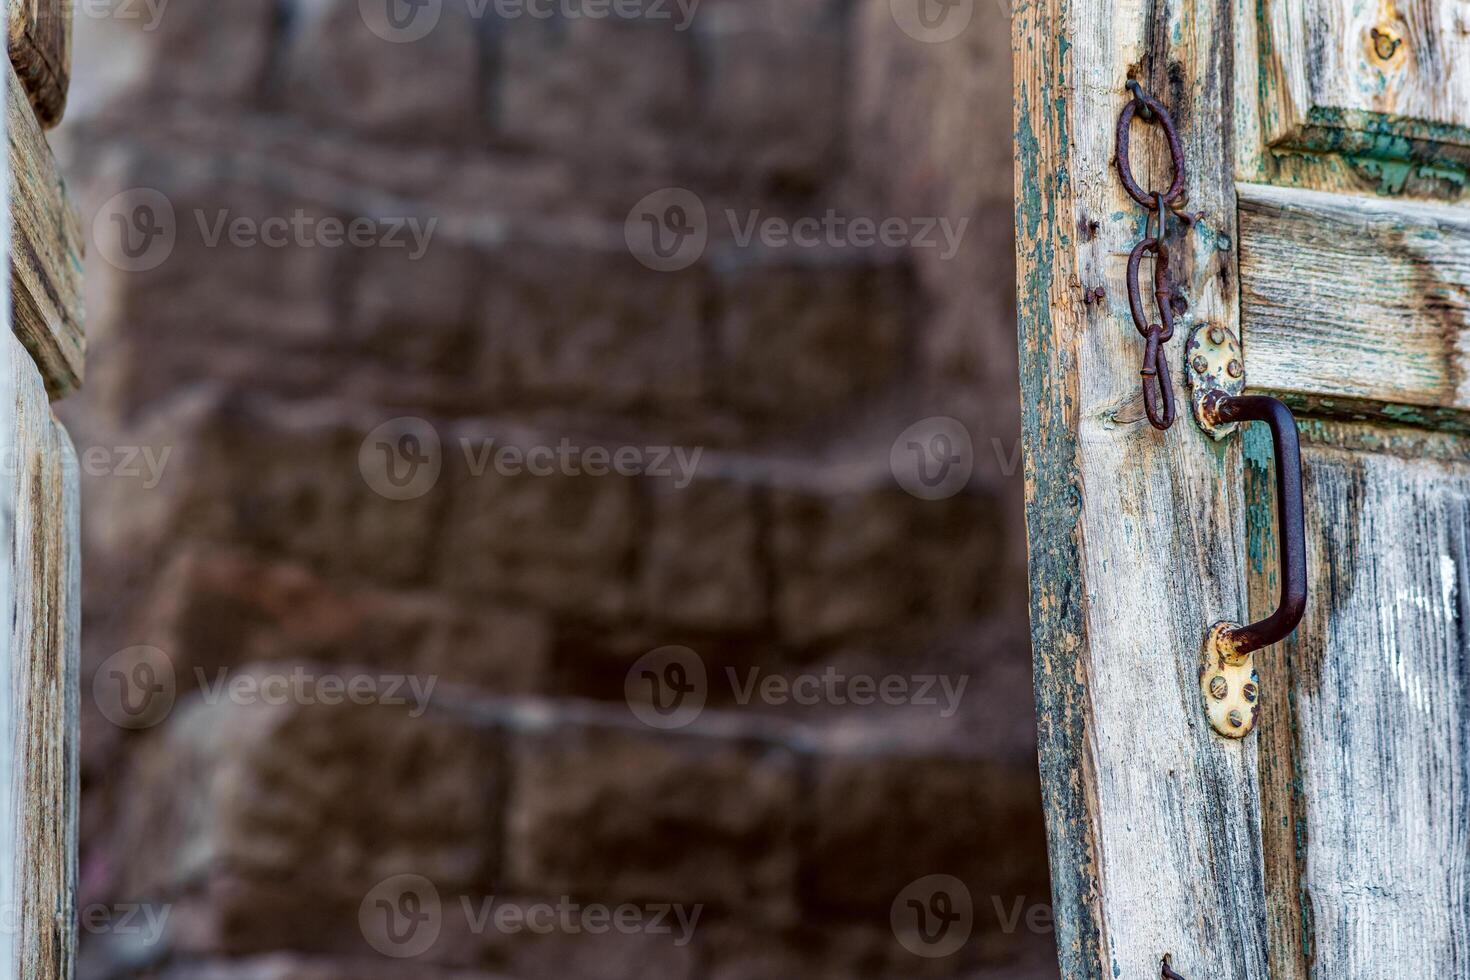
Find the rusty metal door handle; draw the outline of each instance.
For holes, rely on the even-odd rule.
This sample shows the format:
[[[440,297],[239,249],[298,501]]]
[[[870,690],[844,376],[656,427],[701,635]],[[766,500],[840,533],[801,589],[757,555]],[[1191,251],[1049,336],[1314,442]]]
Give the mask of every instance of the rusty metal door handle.
[[[1234,655],[1242,656],[1284,640],[1298,627],[1305,610],[1307,595],[1306,555],[1300,446],[1294,415],[1282,401],[1268,396],[1234,396],[1218,392],[1205,397],[1203,411],[1218,425],[1251,421],[1266,422],[1270,430],[1274,449],[1281,574],[1279,605],[1271,615],[1257,623],[1225,630],[1221,637],[1221,644]]]
[[[1246,626],[1222,621],[1211,627],[1205,641],[1200,679],[1206,713],[1214,730],[1229,738],[1243,738],[1254,729],[1259,715],[1260,685],[1253,658],[1254,652],[1285,639],[1298,627],[1305,610],[1308,591],[1301,456],[1296,421],[1290,409],[1277,398],[1244,394],[1245,376],[1241,347],[1233,332],[1219,325],[1204,324],[1192,332],[1187,349],[1187,363],[1196,418],[1203,431],[1218,439],[1232,434],[1240,423],[1263,422],[1269,427],[1274,449],[1279,542],[1280,598],[1277,608],[1266,618]]]
[[[1200,423],[1214,430],[1244,422],[1265,422],[1269,428],[1274,448],[1280,572],[1280,598],[1277,608],[1263,620],[1243,626],[1227,622],[1214,624],[1206,638],[1201,684],[1207,714],[1215,731],[1229,738],[1243,738],[1253,730],[1259,715],[1260,683],[1253,659],[1254,652],[1283,640],[1297,628],[1304,614],[1307,597],[1307,573],[1300,447],[1295,418],[1286,404],[1272,397],[1237,395],[1214,389],[1204,394],[1199,403]]]

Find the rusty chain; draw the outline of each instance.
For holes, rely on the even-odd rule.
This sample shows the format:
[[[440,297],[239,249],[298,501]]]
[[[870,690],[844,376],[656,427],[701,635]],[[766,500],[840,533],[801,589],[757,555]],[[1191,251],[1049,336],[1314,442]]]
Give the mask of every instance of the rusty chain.
[[[1148,212],[1144,238],[1130,252],[1127,267],[1127,290],[1131,315],[1138,331],[1145,339],[1145,354],[1140,372],[1146,413],[1152,426],[1162,431],[1171,428],[1177,416],[1165,347],[1174,334],[1175,299],[1168,280],[1169,254],[1166,245],[1168,213],[1172,212],[1190,226],[1200,217],[1184,212],[1186,175],[1183,149],[1171,116],[1161,103],[1148,94],[1136,80],[1126,83],[1133,96],[1123,109],[1118,120],[1115,164],[1124,188],[1133,199]],[[1167,141],[1172,165],[1172,179],[1166,191],[1145,191],[1134,178],[1130,158],[1130,129],[1134,116],[1161,126]],[[1154,255],[1154,296],[1160,322],[1152,324],[1144,312],[1139,279],[1142,259],[1147,252]]]

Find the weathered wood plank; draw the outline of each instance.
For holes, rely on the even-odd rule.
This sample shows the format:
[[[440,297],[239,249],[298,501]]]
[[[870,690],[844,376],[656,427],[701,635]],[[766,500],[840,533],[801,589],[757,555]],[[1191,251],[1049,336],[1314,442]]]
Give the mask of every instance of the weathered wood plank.
[[[1269,143],[1329,150],[1470,160],[1470,15],[1464,4],[1432,0],[1399,0],[1393,3],[1346,4],[1335,0],[1263,0],[1257,9],[1261,12],[1263,112]]]
[[[74,0],[9,0],[8,47],[11,61],[38,119],[48,129],[59,123],[64,113],[70,77],[72,10]]]
[[[1032,622],[1041,761],[1062,972],[1068,978],[1158,977],[1165,953],[1184,976],[1265,977],[1266,944],[1254,743],[1216,738],[1205,720],[1198,689],[1199,647],[1210,624],[1245,615],[1245,528],[1239,443],[1212,444],[1186,417],[1166,435],[1152,430],[1137,409],[1142,344],[1127,314],[1124,272],[1127,253],[1141,235],[1143,219],[1111,171],[1114,126],[1131,73],[1174,106],[1187,152],[1190,205],[1208,213],[1203,225],[1175,244],[1173,270],[1196,318],[1238,326],[1232,241],[1236,211],[1229,148],[1232,60],[1228,2],[1189,0],[1173,5],[1121,5],[1095,0],[1043,0],[1014,9],[1019,302]],[[1139,134],[1138,174],[1156,181],[1168,178],[1156,139]],[[1083,305],[1083,289],[1107,288],[1107,304]]]
[[[1251,385],[1322,399],[1336,396],[1406,406],[1470,411],[1470,209],[1246,184],[1239,188],[1242,314]]]
[[[0,593],[6,618],[4,662],[9,666],[0,689],[0,834],[0,895],[10,927],[0,931],[0,976],[41,980],[64,980],[71,976],[75,941],[75,874],[78,788],[79,560],[78,468],[69,440],[54,419],[36,366],[14,336],[6,336],[0,360],[0,443],[3,538],[9,545],[9,560],[0,564]]]
[[[49,392],[57,398],[78,387],[82,379],[85,342],[83,331],[82,264],[85,243],[80,222],[70,202],[56,163],[15,75],[11,71],[6,90],[6,124],[9,140],[10,192],[12,211],[11,243],[12,328],[40,367]]]
[[[1273,978],[1352,977],[1356,980],[1394,980],[1415,962],[1447,977],[1470,974],[1470,758],[1470,552],[1470,443],[1462,437],[1360,426],[1305,423],[1304,482],[1312,595],[1302,627],[1283,647],[1271,677],[1289,685],[1290,733],[1262,746],[1262,770],[1272,817],[1286,820],[1268,847],[1270,907],[1282,930]]]

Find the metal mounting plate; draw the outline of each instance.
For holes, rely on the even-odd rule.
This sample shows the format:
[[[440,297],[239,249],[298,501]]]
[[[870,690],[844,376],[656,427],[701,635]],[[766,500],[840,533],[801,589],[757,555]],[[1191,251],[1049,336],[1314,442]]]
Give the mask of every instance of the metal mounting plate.
[[[1206,713],[1213,729],[1222,736],[1242,740],[1254,730],[1259,716],[1260,686],[1258,674],[1254,666],[1253,654],[1236,655],[1223,640],[1224,631],[1240,628],[1238,624],[1223,622],[1212,627],[1205,640],[1200,678],[1201,689]]]
[[[1186,348],[1187,375],[1192,394],[1191,399],[1196,420],[1201,429],[1216,439],[1222,439],[1234,433],[1238,427],[1237,423],[1213,424],[1202,409],[1205,397],[1215,391],[1238,397],[1244,392],[1246,381],[1242,349],[1238,339],[1232,331],[1220,325],[1204,323],[1191,332]]]

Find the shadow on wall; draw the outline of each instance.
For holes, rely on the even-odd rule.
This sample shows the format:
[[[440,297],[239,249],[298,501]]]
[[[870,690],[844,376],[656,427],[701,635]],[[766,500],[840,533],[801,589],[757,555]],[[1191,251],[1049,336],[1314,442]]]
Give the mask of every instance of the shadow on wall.
[[[64,408],[83,458],[86,562],[81,976],[230,979],[1055,977],[1031,715],[1015,380],[1008,26],[996,10],[963,2],[932,10],[925,0],[420,0],[145,0],[78,10],[74,99],[56,143],[90,230],[88,389]]]

